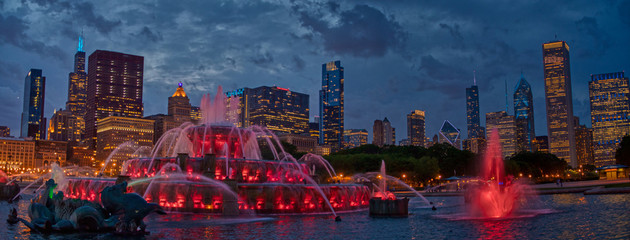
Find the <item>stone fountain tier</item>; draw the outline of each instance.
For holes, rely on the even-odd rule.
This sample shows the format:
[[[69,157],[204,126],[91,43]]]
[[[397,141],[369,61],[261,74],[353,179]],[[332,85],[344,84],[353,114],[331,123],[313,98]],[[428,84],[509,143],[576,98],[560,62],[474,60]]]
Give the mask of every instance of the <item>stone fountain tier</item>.
[[[299,165],[293,162],[236,158],[230,158],[226,160],[224,157],[217,157],[213,154],[205,154],[204,158],[194,157],[190,157],[186,154],[179,154],[177,157],[152,159],[148,158],[139,158],[127,160],[124,175],[130,176],[133,179],[155,176],[166,164],[177,165],[185,173],[191,174],[193,173],[203,175],[215,180],[234,179],[240,183],[266,183],[271,182],[294,183],[304,183],[304,178],[300,176],[308,175],[308,171],[305,164],[301,163]],[[173,171],[177,169],[168,169],[168,171]]]
[[[343,184],[315,185],[299,183],[293,184],[267,183],[237,183],[233,180],[226,180],[235,185],[235,191],[238,196],[238,213],[254,212],[258,214],[303,214],[330,213],[330,209],[321,195],[317,190],[317,185],[321,188],[335,211],[353,211],[367,209],[371,191],[367,186],[355,184]],[[179,212],[206,213],[226,214],[226,211],[232,211],[232,216],[235,210],[233,207],[226,210],[225,203],[234,199],[219,186],[213,183],[199,182],[191,179],[174,181],[164,180],[153,180],[150,187],[148,182],[134,185],[128,188],[128,192],[135,192],[144,196],[147,201],[159,204],[164,210]],[[98,201],[102,189],[115,183],[116,179],[90,178],[69,178],[68,187],[64,190],[65,196],[71,198]]]

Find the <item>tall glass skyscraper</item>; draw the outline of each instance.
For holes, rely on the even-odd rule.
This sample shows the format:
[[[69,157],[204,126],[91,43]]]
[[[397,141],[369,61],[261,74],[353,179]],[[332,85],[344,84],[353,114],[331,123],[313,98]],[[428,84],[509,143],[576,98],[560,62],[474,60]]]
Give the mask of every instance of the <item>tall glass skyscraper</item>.
[[[319,101],[320,109],[320,114],[321,119],[320,124],[320,134],[319,143],[322,144],[329,145],[333,151],[340,150],[343,146],[344,120],[344,68],[341,66],[340,61],[335,61],[322,64],[322,88],[319,93],[320,97]]]
[[[531,87],[522,74],[521,77],[515,88],[513,98],[514,96],[514,113],[516,124],[516,143],[517,151],[532,151],[532,141],[535,137],[533,102]]]
[[[411,145],[416,146],[420,146],[425,147],[425,112],[420,110],[415,110],[407,115],[407,136],[409,141]]]
[[[144,58],[140,56],[101,50],[97,50],[89,56],[88,71],[87,107],[85,120],[86,122],[86,137],[92,149],[96,147],[97,129],[97,122],[100,120],[110,116],[115,116],[135,118],[143,118],[143,76]]]
[[[469,88],[466,88],[466,98],[467,120],[467,129],[468,139],[479,138],[483,138],[484,136],[483,129],[480,124],[479,105],[479,93],[478,88],[476,84],[476,78],[475,76],[473,85]]]
[[[593,131],[594,162],[596,166],[610,165],[615,163],[615,152],[624,136],[630,134],[630,98],[629,79],[625,77],[624,72],[611,73],[591,75],[591,81],[589,81],[589,89],[592,127]]]
[[[45,87],[46,77],[42,76],[42,69],[31,69],[25,78],[25,82],[23,104],[23,110],[21,118],[21,126],[20,137],[31,137],[35,140],[45,139],[46,133],[46,120],[44,117],[44,113]]]
[[[74,57],[74,68],[73,72],[69,73],[68,90],[68,99],[66,103],[66,109],[72,112],[76,116],[84,119],[86,111],[87,93],[87,74],[85,70],[85,59],[86,55],[83,49],[83,39],[80,35],[77,50]]]
[[[543,44],[543,56],[545,87],[547,122],[549,146],[550,153],[554,154],[559,158],[563,159],[569,163],[572,167],[577,168],[577,164],[575,138],[575,131],[573,117],[572,95],[570,65],[569,56],[569,47],[565,41],[556,41]]]

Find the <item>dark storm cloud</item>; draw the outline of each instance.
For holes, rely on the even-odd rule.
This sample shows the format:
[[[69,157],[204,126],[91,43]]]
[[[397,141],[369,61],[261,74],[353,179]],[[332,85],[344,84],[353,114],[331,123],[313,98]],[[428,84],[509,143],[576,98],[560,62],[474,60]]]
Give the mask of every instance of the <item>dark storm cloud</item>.
[[[113,21],[109,20],[100,15],[96,14],[93,3],[89,2],[67,1],[45,0],[35,0],[31,2],[46,8],[46,14],[54,13],[67,14],[72,17],[71,21],[79,22],[87,26],[96,28],[101,34],[108,34],[116,27],[121,26],[121,20]],[[23,0],[24,3],[29,1]],[[72,38],[76,36],[68,36]]]
[[[60,48],[52,46],[48,46],[42,42],[34,40],[28,37],[24,32],[29,29],[28,25],[22,20],[14,16],[4,16],[0,13],[0,43],[12,45],[30,52],[41,53],[45,55],[54,57],[59,59],[63,59],[67,57]]]
[[[584,17],[579,20],[575,22],[577,28],[579,32],[591,38],[594,43],[594,48],[589,48],[580,50],[581,55],[587,57],[593,55],[602,55],[606,52],[609,45],[609,37],[606,31],[600,28],[598,24],[596,19],[592,17]]]
[[[144,26],[138,35],[137,33],[136,36],[140,37],[143,41],[144,40],[155,43],[156,42],[161,41],[163,40],[162,36],[159,32],[155,32],[155,34],[149,27],[145,26]]]
[[[298,56],[294,55],[293,57],[293,61],[295,69],[295,70],[300,71],[304,70],[304,68],[306,64],[304,60]]]
[[[402,48],[405,42],[406,37],[406,33],[392,16],[388,17],[384,13],[377,9],[367,5],[356,5],[352,9],[341,12],[337,14],[340,5],[332,3],[327,5],[330,8],[324,9],[319,9],[316,13],[305,10],[298,10],[301,24],[306,27],[319,34],[322,38],[324,42],[324,48],[328,51],[344,55],[348,54],[353,56],[364,57],[384,56],[390,50]],[[340,19],[332,24],[324,19],[321,11],[329,11]]]

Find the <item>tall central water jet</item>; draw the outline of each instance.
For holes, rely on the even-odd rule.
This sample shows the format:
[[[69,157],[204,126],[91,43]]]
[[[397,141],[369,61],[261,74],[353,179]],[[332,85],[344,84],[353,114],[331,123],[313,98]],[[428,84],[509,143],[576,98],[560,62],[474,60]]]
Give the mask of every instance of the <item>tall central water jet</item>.
[[[512,181],[506,177],[498,131],[497,129],[493,129],[490,134],[486,151],[482,161],[478,185],[468,190],[466,197],[470,202],[470,214],[475,217],[494,218],[501,218],[508,217],[518,209],[520,203],[517,201],[524,196],[524,189],[526,186]]]

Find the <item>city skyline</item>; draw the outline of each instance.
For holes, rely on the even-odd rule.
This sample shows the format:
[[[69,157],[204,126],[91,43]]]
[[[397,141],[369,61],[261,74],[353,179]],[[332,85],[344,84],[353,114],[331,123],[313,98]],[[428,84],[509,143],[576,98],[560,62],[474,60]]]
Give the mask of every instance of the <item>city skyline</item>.
[[[69,14],[46,21],[34,21],[46,15],[40,7],[54,11],[61,5],[43,5],[7,1],[0,6],[1,26],[7,37],[0,39],[0,50],[13,58],[0,60],[0,97],[9,106],[4,106],[0,124],[11,127],[14,137],[19,128],[24,76],[30,68],[42,69],[47,79],[45,117],[50,119],[54,109],[64,108],[67,100],[68,78],[81,29],[85,37],[84,51],[89,55],[97,49],[128,53],[145,57],[145,107],[145,116],[165,112],[164,108],[175,84],[180,81],[186,84],[192,105],[198,105],[202,94],[215,92],[218,84],[227,89],[276,85],[309,94],[311,106],[318,106],[317,91],[321,88],[319,67],[323,63],[340,59],[346,71],[345,102],[345,128],[371,129],[373,120],[387,117],[395,128],[405,130],[406,114],[415,109],[426,111],[426,137],[435,135],[445,119],[462,130],[462,139],[467,139],[464,89],[472,83],[472,71],[476,70],[480,96],[480,114],[502,110],[505,104],[502,100],[504,80],[515,86],[522,70],[533,88],[536,135],[546,135],[547,128],[544,100],[544,85],[540,45],[555,39],[568,41],[572,51],[571,55],[574,114],[590,127],[588,84],[591,74],[614,72],[630,69],[623,53],[630,52],[629,47],[616,39],[625,39],[629,33],[615,30],[630,25],[630,20],[620,12],[630,7],[629,3],[603,3],[575,2],[560,6],[549,3],[498,5],[476,5],[477,13],[460,6],[443,6],[437,3],[412,3],[388,5],[376,2],[361,6],[349,2],[313,4],[256,3],[209,7],[171,8],[163,3],[120,7],[113,11],[100,11],[113,3],[69,3]],[[231,14],[245,10],[252,14],[250,19],[223,17],[221,11]],[[275,12],[285,22],[273,23],[262,18]],[[133,18],[125,15],[124,11],[138,9],[141,14]],[[336,40],[338,34],[351,34],[353,29],[367,36],[351,35]],[[220,15],[201,14],[200,9],[209,9]],[[311,120],[319,109],[311,108]],[[405,134],[398,134],[396,141],[406,138]],[[483,12],[491,14],[492,18],[482,16]],[[243,31],[258,26],[260,30]],[[49,32],[50,36],[42,37],[42,32]],[[539,24],[554,21],[548,26]],[[533,9],[544,9],[539,14]]]

